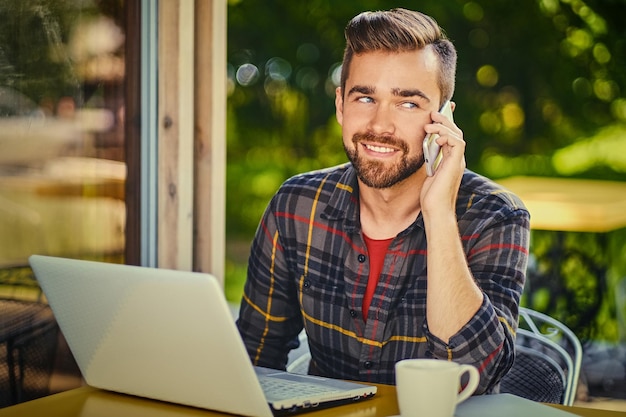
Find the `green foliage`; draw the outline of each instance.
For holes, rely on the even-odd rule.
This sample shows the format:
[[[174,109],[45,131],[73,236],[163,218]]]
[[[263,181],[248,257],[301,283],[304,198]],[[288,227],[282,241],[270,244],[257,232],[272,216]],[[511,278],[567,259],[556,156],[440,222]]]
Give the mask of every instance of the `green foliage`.
[[[556,171],[562,175],[577,175],[584,174],[597,177],[623,179],[626,169],[626,128],[626,124],[612,124],[605,128],[599,129],[597,133],[591,137],[583,139],[556,151],[553,156],[552,161]],[[606,173],[595,173],[600,170],[604,170]],[[605,171],[610,170],[610,174]]]
[[[537,310],[547,312],[552,316],[565,323],[582,339],[599,339],[615,341],[624,336],[623,332],[626,316],[626,261],[622,255],[626,242],[626,228],[606,234],[538,231],[532,231],[532,244],[533,254],[522,304]]]

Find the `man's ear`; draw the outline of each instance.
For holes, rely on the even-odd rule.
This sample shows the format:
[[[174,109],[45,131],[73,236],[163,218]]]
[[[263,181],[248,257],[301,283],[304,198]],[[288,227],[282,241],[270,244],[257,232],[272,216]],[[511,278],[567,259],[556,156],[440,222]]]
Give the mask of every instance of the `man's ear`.
[[[452,111],[453,113],[456,107],[456,103],[452,101],[450,101],[450,107]]]
[[[339,124],[342,125],[343,121],[343,100],[342,91],[341,87],[337,87],[335,92],[336,92],[335,102],[336,112],[336,118]]]

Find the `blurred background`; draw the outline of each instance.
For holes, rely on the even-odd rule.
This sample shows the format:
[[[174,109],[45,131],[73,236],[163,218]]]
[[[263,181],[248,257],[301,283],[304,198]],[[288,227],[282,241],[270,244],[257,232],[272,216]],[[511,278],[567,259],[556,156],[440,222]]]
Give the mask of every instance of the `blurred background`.
[[[499,181],[515,177],[567,178],[571,197],[582,202],[602,200],[579,180],[600,180],[625,185],[626,173],[626,0],[535,0],[512,2],[503,0],[351,1],[228,0],[227,49],[226,295],[236,305],[241,297],[250,243],[266,204],[283,181],[294,174],[346,162],[339,127],[335,119],[334,90],[338,83],[344,44],[343,29],[348,20],[361,11],[405,7],[419,10],[436,18],[458,50],[455,123],[463,130],[467,143],[467,164],[470,169]],[[27,266],[28,255],[36,253],[124,262],[127,197],[124,187],[128,165],[128,129],[125,97],[141,87],[128,82],[129,69],[134,63],[129,57],[129,3],[122,0],[0,0],[0,269],[0,296],[7,300],[39,303],[42,298]],[[531,264],[523,304],[557,318],[573,329],[586,345],[586,394],[626,398],[626,221],[611,228],[564,228],[544,226],[532,230]],[[0,407],[14,400],[0,396]],[[9,325],[1,324],[0,329],[8,334]]]

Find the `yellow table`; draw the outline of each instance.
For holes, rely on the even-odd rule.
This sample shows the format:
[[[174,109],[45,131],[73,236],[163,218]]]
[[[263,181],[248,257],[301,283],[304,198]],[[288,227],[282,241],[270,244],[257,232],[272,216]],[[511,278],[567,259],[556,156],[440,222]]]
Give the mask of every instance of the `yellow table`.
[[[89,387],[83,387],[6,408],[0,410],[0,417],[46,416],[51,417],[98,417],[113,416],[136,417],[201,417],[228,415],[219,413],[113,393]],[[319,417],[341,416],[350,417],[386,417],[398,415],[395,386],[378,385],[378,393],[371,399],[355,403],[302,414],[302,416]],[[568,407],[557,405],[553,406],[584,417],[626,417],[626,412],[611,411],[577,407]]]
[[[518,195],[526,205],[531,215],[531,228],[542,230],[604,233],[621,228],[626,227],[626,182],[571,179],[564,178],[532,177],[519,176],[502,179],[496,182]]]

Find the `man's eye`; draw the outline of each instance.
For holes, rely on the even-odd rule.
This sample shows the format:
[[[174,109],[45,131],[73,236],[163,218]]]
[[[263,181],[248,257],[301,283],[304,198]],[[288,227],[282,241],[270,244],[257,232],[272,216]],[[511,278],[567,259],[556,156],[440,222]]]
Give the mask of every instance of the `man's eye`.
[[[363,96],[365,97],[360,97],[356,100],[363,103],[369,103],[373,102],[373,99],[371,97]]]
[[[404,102],[400,105],[403,107],[409,109],[419,108],[419,107],[416,103],[412,102]]]

